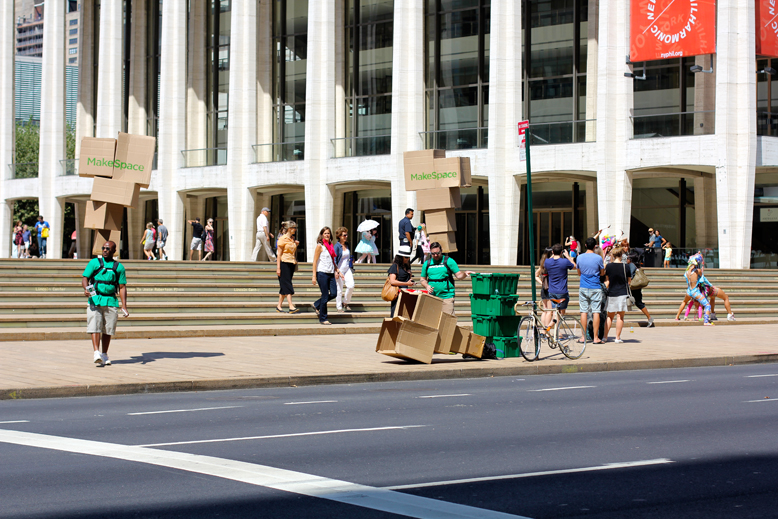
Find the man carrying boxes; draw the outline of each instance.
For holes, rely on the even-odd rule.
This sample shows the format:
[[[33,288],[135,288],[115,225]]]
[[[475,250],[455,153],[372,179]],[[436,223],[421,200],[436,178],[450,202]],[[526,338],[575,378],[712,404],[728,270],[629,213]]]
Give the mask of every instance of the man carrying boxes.
[[[441,244],[437,242],[433,242],[430,246],[431,259],[423,265],[421,275],[421,283],[428,292],[442,299],[443,302],[442,311],[451,315],[455,315],[454,305],[455,299],[455,280],[462,280],[466,277],[476,272],[468,271],[462,272],[455,261],[449,257],[444,255]]]
[[[148,187],[151,179],[152,165],[156,141],[154,137],[141,136],[119,133],[117,139],[86,137],[82,139],[79,163],[79,176],[94,178],[92,193],[86,209],[84,228],[96,229],[92,254],[100,254],[102,244],[108,241],[119,243],[125,207],[135,208],[138,204],[140,189]]]

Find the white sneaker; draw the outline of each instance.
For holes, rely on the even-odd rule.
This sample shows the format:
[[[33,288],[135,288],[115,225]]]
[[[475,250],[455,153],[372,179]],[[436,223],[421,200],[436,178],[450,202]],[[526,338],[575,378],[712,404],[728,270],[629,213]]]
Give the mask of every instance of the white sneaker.
[[[109,366],[111,365],[111,362],[107,354],[103,353],[101,355],[104,365]]]
[[[647,327],[650,328],[654,327],[654,319],[652,318],[648,320],[648,322]]]
[[[734,321],[736,320],[733,313],[727,315],[727,320],[730,321]]]
[[[101,367],[104,363],[104,361],[102,355],[99,351],[95,351],[94,354],[93,359],[94,363],[100,365]]]

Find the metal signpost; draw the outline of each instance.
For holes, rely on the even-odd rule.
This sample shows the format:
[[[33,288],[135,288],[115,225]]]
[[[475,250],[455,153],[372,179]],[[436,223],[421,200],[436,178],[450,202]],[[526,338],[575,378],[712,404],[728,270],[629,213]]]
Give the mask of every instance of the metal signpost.
[[[527,183],[528,230],[530,265],[530,274],[532,301],[537,301],[536,292],[535,265],[534,221],[533,216],[533,203],[531,172],[530,149],[530,138],[529,121],[523,121],[518,124],[518,129],[520,140],[520,158],[522,161],[526,160]]]

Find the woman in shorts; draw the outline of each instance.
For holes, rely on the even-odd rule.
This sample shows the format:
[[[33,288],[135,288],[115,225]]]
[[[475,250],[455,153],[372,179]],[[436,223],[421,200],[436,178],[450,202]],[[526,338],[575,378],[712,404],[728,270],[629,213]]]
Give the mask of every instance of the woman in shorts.
[[[610,254],[613,261],[605,266],[606,284],[608,291],[607,321],[603,340],[607,338],[615,316],[617,317],[616,326],[616,334],[615,343],[622,343],[621,334],[624,324],[624,317],[627,310],[628,287],[631,280],[625,264],[622,262],[623,250],[618,247],[611,250]]]
[[[146,228],[141,243],[144,247],[143,251],[145,255],[147,260],[155,260],[156,258],[153,251],[155,244],[154,233],[154,229],[153,224],[150,222],[146,224]]]

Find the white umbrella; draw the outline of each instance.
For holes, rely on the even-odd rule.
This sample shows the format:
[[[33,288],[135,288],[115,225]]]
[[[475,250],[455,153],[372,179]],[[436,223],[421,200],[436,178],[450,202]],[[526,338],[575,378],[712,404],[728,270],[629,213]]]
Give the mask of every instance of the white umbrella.
[[[380,223],[374,220],[365,220],[358,226],[357,231],[358,232],[366,232],[378,227]]]

